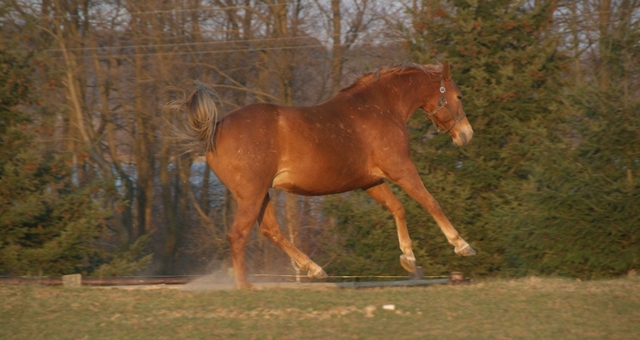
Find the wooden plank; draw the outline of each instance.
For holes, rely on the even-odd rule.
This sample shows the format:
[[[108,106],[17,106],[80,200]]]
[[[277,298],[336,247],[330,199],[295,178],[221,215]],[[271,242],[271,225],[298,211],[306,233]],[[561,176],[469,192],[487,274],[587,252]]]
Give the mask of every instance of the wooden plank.
[[[173,285],[185,284],[196,278],[194,277],[172,276],[165,277],[111,277],[105,278],[87,277],[81,278],[81,284],[84,286],[105,286],[128,285],[154,285],[158,284]],[[63,278],[39,277],[31,277],[27,278],[19,277],[0,277],[0,284],[11,285],[22,285],[26,284],[47,285],[63,285]]]

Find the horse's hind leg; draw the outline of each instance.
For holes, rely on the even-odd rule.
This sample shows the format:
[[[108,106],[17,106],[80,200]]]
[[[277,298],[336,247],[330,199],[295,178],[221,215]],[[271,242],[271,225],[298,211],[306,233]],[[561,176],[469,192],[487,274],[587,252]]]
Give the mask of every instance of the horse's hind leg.
[[[237,288],[251,288],[252,286],[247,279],[245,264],[245,247],[247,239],[251,229],[255,223],[261,210],[261,200],[257,199],[249,200],[245,199],[243,200],[238,200],[238,209],[230,231],[228,235],[228,239],[230,243],[235,280]]]
[[[297,248],[289,241],[284,237],[276,220],[272,203],[268,195],[267,195],[263,204],[263,211],[259,220],[260,229],[262,234],[273,242],[290,256],[298,265],[300,269],[308,271],[308,276],[312,278],[325,278],[328,276],[321,267],[315,263],[306,255]]]
[[[400,247],[403,253],[400,257],[401,264],[408,272],[416,273],[415,258],[412,248],[412,243],[406,226],[405,211],[401,203],[392,192],[387,184],[383,182],[383,183],[367,189],[366,192],[373,198],[388,209],[394,217],[396,225]]]

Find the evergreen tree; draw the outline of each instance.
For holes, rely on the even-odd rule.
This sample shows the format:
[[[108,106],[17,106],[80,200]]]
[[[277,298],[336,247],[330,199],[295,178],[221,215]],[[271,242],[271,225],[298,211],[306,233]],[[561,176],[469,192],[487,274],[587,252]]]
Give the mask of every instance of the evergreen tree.
[[[61,274],[74,273],[81,269],[83,260],[88,263],[88,258],[97,252],[90,245],[91,241],[100,235],[102,227],[98,223],[87,221],[95,217],[97,221],[103,219],[96,204],[90,197],[90,190],[75,191],[66,164],[43,152],[42,143],[37,142],[28,116],[15,107],[28,101],[28,77],[30,73],[29,58],[20,58],[0,50],[0,96],[1,100],[0,107],[0,179],[0,273],[16,275],[27,274]]]
[[[432,190],[443,206],[454,221],[480,253],[475,259],[441,257],[440,261],[451,269],[458,268],[477,275],[509,274],[513,272],[507,257],[507,248],[512,249],[508,236],[514,225],[513,221],[502,219],[505,209],[514,217],[522,212],[512,202],[526,201],[527,197],[519,189],[522,183],[527,181],[539,156],[548,151],[550,144],[555,147],[565,145],[555,129],[565,112],[562,103],[563,82],[561,76],[568,62],[557,53],[557,40],[552,33],[553,1],[525,2],[524,1],[469,1],[434,2],[423,12],[416,15],[415,26],[418,32],[411,46],[417,61],[424,63],[435,62],[439,59],[447,59],[454,67],[454,77],[464,96],[463,104],[476,133],[470,145],[460,148],[453,147],[448,138],[439,137],[417,145],[414,156],[419,167],[427,170],[423,178],[426,186]],[[424,134],[424,130],[416,129],[417,134]]]
[[[416,113],[410,122],[412,155],[426,187],[440,203],[452,223],[479,253],[475,258],[456,257],[430,215],[401,191],[396,192],[405,205],[410,233],[414,241],[414,250],[419,262],[428,274],[442,274],[456,269],[477,276],[509,273],[507,260],[508,232],[513,225],[504,224],[504,208],[509,207],[514,215],[519,207],[508,204],[515,200],[526,200],[518,190],[521,183],[527,181],[533,170],[534,159],[552,144],[562,144],[554,129],[562,114],[560,109],[562,86],[560,75],[567,62],[556,53],[557,42],[551,33],[552,1],[536,1],[534,6],[528,1],[424,1],[424,8],[414,14],[414,33],[410,35],[409,47],[415,61],[422,64],[437,63],[447,59],[453,67],[453,78],[463,94],[463,105],[476,134],[470,144],[460,148],[453,146],[448,135],[434,137],[434,129],[421,113]],[[386,254],[385,261],[397,262],[396,247],[392,241],[393,219],[388,214],[384,229],[390,232],[382,237],[367,231],[373,227],[338,213],[338,221],[358,230],[347,234],[345,244],[364,242],[371,244],[369,252],[388,243],[395,247]]]
[[[29,76],[31,72],[30,57],[17,56],[0,49],[0,275],[58,275],[74,273],[90,273],[104,265],[113,262],[105,271],[110,274],[128,274],[148,263],[149,257],[139,262],[126,251],[115,255],[98,245],[98,240],[104,240],[109,237],[109,213],[102,208],[101,201],[104,191],[97,181],[80,187],[74,181],[69,159],[56,154],[49,144],[38,140],[38,133],[44,130],[17,106],[28,103]],[[134,244],[133,249],[140,251],[140,244]]]
[[[637,42],[640,37],[638,26],[618,27],[624,34],[603,34],[600,39],[600,68],[595,70],[595,80],[578,85],[567,97],[576,112],[566,118],[565,125],[569,139],[568,147],[548,152],[545,157],[537,157],[538,164],[530,181],[520,189],[529,197],[511,235],[510,244],[522,244],[522,249],[509,249],[509,256],[516,266],[529,273],[569,275],[584,278],[609,277],[640,269],[640,182],[638,178],[640,167],[640,86],[637,76],[640,63],[640,49]]]

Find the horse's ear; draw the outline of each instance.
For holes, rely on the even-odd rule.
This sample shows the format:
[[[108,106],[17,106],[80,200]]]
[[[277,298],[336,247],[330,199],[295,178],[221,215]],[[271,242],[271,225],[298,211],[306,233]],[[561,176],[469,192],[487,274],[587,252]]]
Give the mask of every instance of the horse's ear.
[[[451,79],[450,68],[449,62],[445,60],[442,66],[442,75],[444,80],[448,80]]]

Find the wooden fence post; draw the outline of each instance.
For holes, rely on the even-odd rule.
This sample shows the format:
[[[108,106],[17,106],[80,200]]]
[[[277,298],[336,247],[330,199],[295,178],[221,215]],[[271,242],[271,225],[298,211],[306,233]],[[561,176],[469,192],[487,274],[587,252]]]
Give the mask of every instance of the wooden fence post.
[[[424,268],[421,266],[417,266],[416,268],[416,272],[414,273],[410,273],[410,280],[420,280],[424,279]]]
[[[71,274],[69,275],[63,275],[62,278],[63,287],[70,288],[78,288],[82,286],[82,275],[80,274]]]

